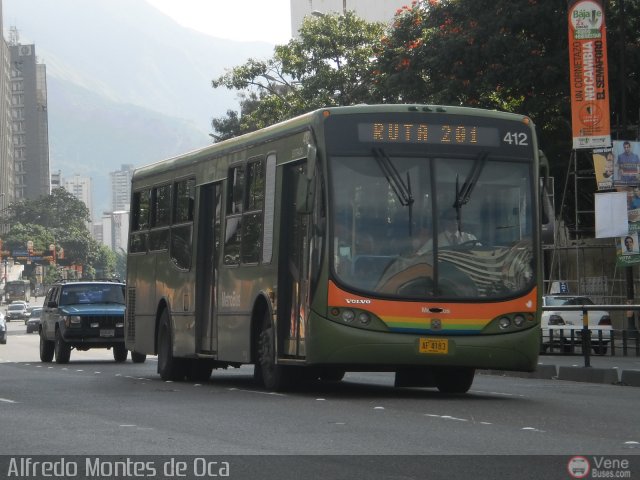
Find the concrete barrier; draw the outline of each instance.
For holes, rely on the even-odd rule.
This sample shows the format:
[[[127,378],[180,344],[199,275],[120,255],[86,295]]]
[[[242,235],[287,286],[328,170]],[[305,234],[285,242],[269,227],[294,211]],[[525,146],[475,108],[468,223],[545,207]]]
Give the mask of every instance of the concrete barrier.
[[[627,385],[631,386],[640,387],[640,370],[622,370],[621,381],[622,385]]]
[[[617,368],[600,368],[588,367],[566,366],[558,366],[558,379],[562,380],[592,383],[596,383],[615,384],[620,382],[619,371]]]

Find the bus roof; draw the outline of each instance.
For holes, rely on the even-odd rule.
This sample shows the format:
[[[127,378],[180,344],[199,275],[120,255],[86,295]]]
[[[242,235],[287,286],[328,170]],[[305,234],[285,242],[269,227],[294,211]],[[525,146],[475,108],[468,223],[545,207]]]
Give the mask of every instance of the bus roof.
[[[265,141],[272,140],[278,136],[308,127],[321,121],[326,111],[330,115],[358,114],[375,112],[396,113],[418,112],[429,113],[447,113],[455,115],[462,115],[488,117],[523,122],[533,124],[529,118],[524,115],[485,109],[467,107],[417,104],[376,104],[372,105],[360,104],[362,105],[330,107],[318,109],[264,128],[205,147],[139,167],[134,170],[133,179],[141,179],[150,174],[155,174],[162,170],[170,170],[175,167],[196,163],[203,158],[213,155],[219,156],[243,149],[248,145],[254,145]]]

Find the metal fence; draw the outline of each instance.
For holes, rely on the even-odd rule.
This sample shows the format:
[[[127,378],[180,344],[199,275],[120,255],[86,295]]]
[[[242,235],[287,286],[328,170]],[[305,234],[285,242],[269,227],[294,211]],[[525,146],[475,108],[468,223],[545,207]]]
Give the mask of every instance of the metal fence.
[[[617,311],[636,312],[640,311],[640,305],[562,305],[560,306],[544,306],[540,308],[544,311],[581,311],[583,315],[583,321],[582,328],[576,328],[571,326],[551,325],[541,330],[540,343],[540,351],[543,353],[569,355],[581,354],[584,358],[585,366],[590,366],[590,358],[591,354],[600,355],[610,355],[635,356],[640,357],[640,332],[634,328],[621,330],[611,329],[591,329],[588,322],[588,311]]]

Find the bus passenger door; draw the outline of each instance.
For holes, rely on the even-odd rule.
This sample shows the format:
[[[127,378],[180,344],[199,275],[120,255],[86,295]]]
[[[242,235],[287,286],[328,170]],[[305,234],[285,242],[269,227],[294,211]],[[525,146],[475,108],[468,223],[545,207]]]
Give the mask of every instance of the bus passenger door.
[[[300,214],[296,213],[296,187],[299,182],[299,177],[306,174],[306,163],[298,163],[285,166],[283,174],[283,184],[293,188],[283,188],[280,235],[278,274],[278,330],[279,350],[280,354],[292,358],[305,358],[305,328],[307,312],[308,278],[307,256],[309,249],[304,247],[309,243],[308,227],[309,223],[309,215]]]
[[[196,339],[198,352],[212,353],[217,351],[217,323],[215,303],[216,295],[217,267],[217,261],[219,250],[219,237],[221,221],[221,199],[222,183],[217,183],[205,185],[200,188],[198,220],[196,291]]]

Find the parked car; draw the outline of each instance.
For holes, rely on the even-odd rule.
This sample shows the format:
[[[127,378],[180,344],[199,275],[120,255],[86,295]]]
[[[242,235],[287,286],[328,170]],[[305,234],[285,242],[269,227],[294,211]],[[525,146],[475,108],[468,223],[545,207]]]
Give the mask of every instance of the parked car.
[[[7,306],[6,321],[16,320],[17,319],[22,319],[26,318],[27,306],[26,302],[15,301],[17,302],[13,302]]]
[[[6,344],[7,342],[7,329],[6,322],[4,314],[0,312],[0,344]]]
[[[542,340],[542,353],[546,352],[550,347],[558,348],[567,353],[577,346],[582,346],[583,320],[583,313],[581,309],[573,310],[543,311],[541,318]],[[606,354],[611,337],[612,324],[609,312],[605,311],[588,310],[588,328],[590,332],[591,344],[594,354]],[[543,296],[543,306],[570,306],[595,305],[589,297],[583,296],[556,295]]]
[[[53,285],[49,290],[45,299],[41,315],[40,336],[40,357],[42,362],[51,362],[55,356],[56,363],[69,363],[71,348],[84,351],[93,348],[102,348],[113,349],[113,355],[116,362],[125,362],[128,354],[124,340],[125,284],[120,282],[98,281],[83,281],[79,282],[60,282]]]
[[[41,319],[42,307],[32,307],[30,316],[26,322],[26,333],[39,332],[40,323]]]

